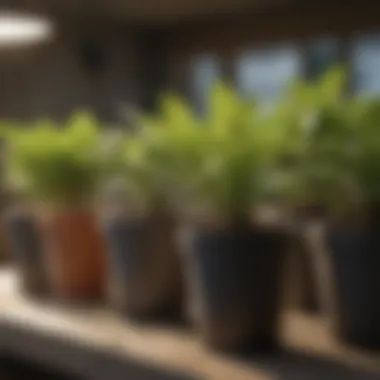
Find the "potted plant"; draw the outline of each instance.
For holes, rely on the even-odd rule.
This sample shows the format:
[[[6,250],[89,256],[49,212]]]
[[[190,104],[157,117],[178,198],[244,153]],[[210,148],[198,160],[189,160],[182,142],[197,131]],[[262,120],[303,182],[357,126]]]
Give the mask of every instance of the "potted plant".
[[[39,236],[37,229],[36,221],[33,214],[23,207],[11,207],[6,213],[4,223],[4,230],[10,252],[19,272],[21,290],[30,295],[37,296],[46,295],[48,290],[47,286],[46,275],[42,255]]]
[[[89,115],[77,114],[63,128],[44,121],[27,129],[8,131],[7,139],[14,168],[21,180],[23,191],[33,202],[37,215],[44,253],[44,259],[50,288],[53,294],[61,299],[75,300],[100,297],[103,293],[105,284],[104,252],[101,238],[97,230],[96,219],[92,210],[94,196],[101,174],[101,164],[99,151],[100,135],[95,122]]]
[[[108,159],[111,187],[108,191],[112,199],[107,201],[102,220],[102,226],[108,249],[109,293],[111,304],[123,314],[140,320],[176,318],[181,315],[183,287],[175,236],[175,222],[167,201],[166,187],[163,162],[155,153],[157,144],[142,134],[125,133],[119,143],[113,146],[113,154]]]
[[[339,181],[341,189],[339,193],[333,191],[334,187],[330,185],[331,180],[326,183],[325,192],[334,196],[332,217],[328,222],[325,234],[326,242],[330,255],[334,289],[336,297],[335,332],[342,339],[348,342],[370,348],[380,348],[380,329],[378,323],[380,316],[380,308],[377,301],[377,292],[380,287],[380,281],[378,273],[380,269],[380,261],[378,255],[380,244],[379,236],[380,228],[379,198],[380,192],[380,143],[378,132],[380,109],[378,101],[367,101],[353,100],[343,112],[345,116],[345,127],[350,138],[340,141],[334,151],[334,159],[331,165],[334,170],[334,182]]]
[[[281,226],[265,226],[255,219],[255,211],[274,191],[282,181],[276,170],[278,156],[282,152],[285,134],[280,125],[272,123],[250,102],[242,99],[224,83],[217,83],[211,94],[208,114],[203,118],[196,118],[191,109],[183,100],[173,96],[164,97],[154,136],[165,148],[171,197],[176,203],[183,226],[180,239],[184,254],[187,281],[190,298],[190,311],[196,327],[207,344],[220,350],[238,350],[247,346],[261,348],[273,346],[276,332],[279,302],[279,287],[283,255],[286,244],[286,234]]]
[[[334,332],[342,339],[352,343],[369,347],[380,348],[380,330],[377,323],[380,316],[380,309],[377,305],[376,294],[379,287],[378,272],[380,265],[377,255],[378,248],[379,216],[378,210],[380,185],[379,169],[380,147],[377,128],[379,121],[379,103],[375,100],[346,97],[340,97],[338,101],[331,102],[320,113],[308,138],[303,140],[305,148],[297,160],[298,164],[293,167],[295,171],[297,194],[309,199],[311,194],[325,210],[324,216],[325,232],[323,236],[332,275],[332,288],[326,289],[323,301],[328,302],[326,294],[333,294],[333,310]]]
[[[287,125],[285,129],[288,133],[287,146],[282,161],[283,171],[289,175],[288,188],[290,197],[284,198],[287,210],[293,225],[292,248],[289,252],[289,270],[287,274],[289,281],[294,287],[290,291],[290,296],[297,306],[309,312],[321,312],[323,309],[315,269],[319,270],[320,256],[316,252],[308,234],[317,224],[321,224],[325,220],[332,203],[330,198],[334,190],[340,192],[340,188],[333,190],[337,184],[332,161],[338,157],[334,152],[340,145],[347,131],[345,124],[341,119],[341,112],[348,105],[345,100],[346,76],[345,70],[338,66],[330,69],[314,82],[298,80],[290,87],[284,98],[276,107],[271,116],[274,122]],[[292,171],[296,176],[292,177]]]
[[[17,160],[17,152],[10,153],[6,143],[2,148],[2,176],[3,180],[2,219],[3,233],[5,244],[2,244],[2,248],[7,247],[11,254],[11,258],[15,263],[19,271],[19,281],[22,291],[35,296],[46,295],[47,291],[46,275],[44,268],[39,236],[35,218],[29,204],[22,193],[23,183],[16,164]],[[3,123],[1,130],[2,136],[6,141],[10,132],[14,138],[16,131],[20,126],[9,123]]]

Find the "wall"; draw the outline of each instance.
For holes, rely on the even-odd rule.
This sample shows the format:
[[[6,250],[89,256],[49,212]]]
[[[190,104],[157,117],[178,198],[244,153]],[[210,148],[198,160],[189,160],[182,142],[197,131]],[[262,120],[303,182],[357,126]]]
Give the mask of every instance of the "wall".
[[[103,119],[112,121],[120,120],[122,106],[130,102],[139,104],[141,96],[139,82],[141,77],[139,59],[138,32],[121,27],[110,27],[110,25],[79,25],[58,26],[54,39],[39,46],[13,49],[9,48],[0,49],[0,118],[33,119],[41,117],[65,118],[78,108],[94,109]],[[92,70],[84,55],[91,56],[90,60],[102,60],[98,68]],[[95,46],[90,53],[83,53],[84,46]],[[101,54],[101,58],[92,57]]]

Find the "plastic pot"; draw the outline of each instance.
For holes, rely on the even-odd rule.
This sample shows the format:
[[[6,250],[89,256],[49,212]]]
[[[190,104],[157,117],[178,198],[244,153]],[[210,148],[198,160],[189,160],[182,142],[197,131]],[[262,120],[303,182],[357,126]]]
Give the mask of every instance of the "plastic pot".
[[[36,221],[33,215],[28,213],[10,213],[5,216],[4,225],[8,240],[8,244],[15,263],[18,266],[21,289],[29,294],[36,295],[43,295],[47,293],[47,289],[46,274],[41,250],[40,239],[37,229]]]
[[[102,223],[108,249],[109,283],[110,281],[109,295],[111,304],[122,313],[131,317],[143,319],[172,317],[179,315],[181,311],[182,289],[182,278],[180,270],[179,259],[176,248],[174,236],[173,221],[169,218],[131,218],[124,215],[114,215],[104,219]]]
[[[49,282],[53,295],[59,299],[71,301],[97,300],[103,298],[105,291],[105,256],[103,242],[97,223],[96,217],[91,211],[73,210],[60,210],[44,214],[40,220],[43,239],[43,245]]]
[[[243,349],[266,349],[275,347],[275,341],[281,295],[281,282],[283,262],[287,239],[286,234],[280,231],[247,228],[232,228],[213,230],[207,230],[196,228],[187,229],[185,235],[187,278],[191,300],[190,310],[195,324],[202,338],[208,346],[221,350],[234,351]]]
[[[378,297],[380,290],[380,227],[368,227],[364,228],[354,227],[329,227],[326,232],[326,242],[330,252],[334,288],[336,303],[335,327],[337,335],[343,340],[353,344],[370,348],[380,348],[380,304]]]

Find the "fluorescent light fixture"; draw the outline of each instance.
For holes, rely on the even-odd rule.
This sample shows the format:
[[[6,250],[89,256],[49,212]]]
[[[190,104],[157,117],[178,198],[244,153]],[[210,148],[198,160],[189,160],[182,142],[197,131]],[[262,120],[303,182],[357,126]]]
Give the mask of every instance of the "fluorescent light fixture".
[[[52,24],[47,20],[41,17],[25,15],[20,15],[12,13],[0,13],[0,46],[27,45],[41,42],[50,38],[53,32]]]

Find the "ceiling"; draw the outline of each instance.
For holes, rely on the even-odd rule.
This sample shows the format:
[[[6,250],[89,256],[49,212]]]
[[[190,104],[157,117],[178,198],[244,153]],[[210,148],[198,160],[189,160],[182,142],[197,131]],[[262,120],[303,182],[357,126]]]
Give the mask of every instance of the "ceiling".
[[[81,18],[86,17],[88,18],[97,17],[113,19],[131,23],[146,24],[165,24],[178,22],[184,20],[188,20],[194,17],[206,17],[245,12],[269,7],[289,2],[285,0],[0,0],[0,8],[6,9],[28,11],[50,15],[59,19]]]

